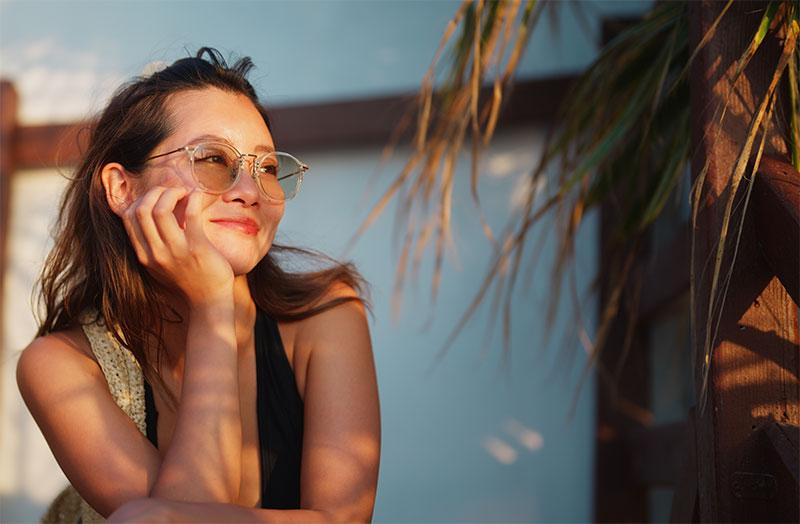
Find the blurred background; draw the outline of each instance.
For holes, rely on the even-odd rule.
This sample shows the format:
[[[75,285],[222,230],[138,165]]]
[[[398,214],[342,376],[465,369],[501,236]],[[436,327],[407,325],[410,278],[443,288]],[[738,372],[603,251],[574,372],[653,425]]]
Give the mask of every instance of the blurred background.
[[[599,420],[595,371],[585,374],[587,340],[593,339],[597,327],[600,219],[591,211],[576,234],[575,291],[583,322],[577,323],[568,299],[560,301],[554,318],[545,314],[554,293],[550,278],[557,255],[554,242],[528,243],[526,254],[536,253],[539,261],[513,300],[509,353],[504,353],[499,329],[489,330],[495,309],[486,301],[469,320],[442,359],[437,356],[478,290],[494,254],[474,208],[468,182],[456,184],[453,195],[452,242],[447,248],[437,300],[431,301],[432,256],[421,257],[418,279],[406,281],[396,307],[395,277],[402,238],[394,232],[395,201],[347,251],[348,242],[412,152],[402,143],[383,164],[382,151],[420,85],[446,27],[461,3],[449,1],[398,1],[54,2],[1,0],[0,5],[0,77],[3,81],[3,126],[11,119],[16,139],[26,149],[11,160],[7,141],[2,176],[7,211],[1,228],[4,242],[0,392],[0,522],[34,522],[66,481],[19,396],[14,376],[16,358],[35,333],[30,294],[50,244],[49,232],[75,149],[70,130],[93,117],[122,82],[211,45],[229,57],[251,56],[257,68],[250,77],[267,107],[273,111],[275,144],[311,165],[300,196],[289,204],[276,241],[306,247],[353,260],[371,284],[375,315],[370,320],[380,393],[383,437],[379,484],[374,516],[376,522],[585,522],[598,519],[598,500],[627,504],[617,493],[630,484],[640,520],[666,521],[670,513],[673,480],[641,463],[618,442],[599,455],[597,444],[615,439],[614,427]],[[490,148],[482,155],[479,192],[486,223],[499,230],[522,204],[527,176],[541,153],[544,136],[566,86],[594,60],[612,22],[640,17],[653,2],[573,2],[541,21],[518,66],[517,90],[526,99],[507,109]],[[647,352],[635,361],[642,372],[626,416],[639,427],[666,427],[670,436],[680,429],[669,425],[684,419],[692,400],[688,331],[688,288],[652,321]],[[657,233],[666,236],[689,215],[687,185]],[[462,153],[455,177],[463,182],[469,179],[469,151]],[[675,450],[655,447],[647,453],[669,462]],[[535,225],[537,231],[555,227],[549,218]],[[556,287],[565,296],[574,292]]]

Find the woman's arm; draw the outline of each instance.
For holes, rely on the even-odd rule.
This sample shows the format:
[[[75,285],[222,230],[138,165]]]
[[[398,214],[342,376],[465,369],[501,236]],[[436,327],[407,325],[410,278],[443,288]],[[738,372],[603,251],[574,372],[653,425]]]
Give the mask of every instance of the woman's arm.
[[[196,309],[190,312],[182,387],[175,426],[171,440],[154,482],[149,492],[150,496],[182,501],[207,502],[234,502],[238,500],[240,487],[242,431],[239,396],[237,352],[234,324],[233,296],[228,301]]]
[[[160,458],[157,451],[131,420],[114,401],[101,369],[89,355],[91,351],[79,328],[68,332],[53,334],[35,339],[22,353],[17,365],[17,380],[22,397],[65,475],[86,501],[102,515],[106,516],[126,502],[139,497],[147,496],[160,467]]]
[[[381,431],[378,386],[367,319],[363,306],[358,302],[347,302],[311,318],[297,335],[295,351],[305,346],[309,356],[305,375],[304,396],[304,436],[301,478],[301,507],[323,510],[337,520],[359,522],[371,519],[376,494],[380,459]],[[352,289],[342,287],[335,296],[355,295]]]
[[[109,517],[108,523],[148,524],[163,523],[199,523],[218,524],[224,522],[247,523],[266,523],[305,524],[343,522],[357,522],[352,520],[338,519],[333,515],[317,510],[281,510],[250,508],[230,504],[208,503],[193,503],[179,502],[165,499],[146,498],[130,501]]]
[[[176,426],[163,463],[156,449],[114,401],[100,367],[90,356],[91,352],[80,328],[38,338],[23,351],[17,366],[17,380],[21,394],[66,476],[85,500],[102,515],[107,516],[128,501],[152,495],[182,500],[232,502],[237,500],[241,475],[241,422],[240,418],[232,287],[200,277],[194,263],[208,263],[208,257],[195,244],[188,256],[197,260],[175,264],[184,293],[195,293],[188,302],[199,305],[191,309],[183,384]],[[173,217],[174,202],[160,200],[165,192],[161,187],[139,212],[145,225],[128,231],[143,262],[151,268],[159,259],[163,271],[166,253],[155,248],[156,241],[146,239],[157,223],[152,216]],[[183,195],[174,189],[167,197],[176,200]],[[188,248],[184,243],[170,244],[174,248]],[[190,282],[206,284],[193,289]],[[185,233],[167,229],[167,234]]]
[[[157,279],[180,295],[189,310],[182,385],[176,423],[171,442],[148,495],[182,501],[209,502],[237,502],[240,492],[242,431],[239,398],[237,345],[235,328],[234,275],[230,265],[205,236],[202,220],[202,193],[196,190],[188,194],[186,188],[155,186],[122,213],[123,222],[139,259]],[[178,202],[186,198],[184,227],[179,226],[175,212]]]
[[[282,510],[246,508],[229,504],[185,503],[159,499],[140,499],[124,506],[110,518],[110,522],[369,522],[372,518],[377,486],[381,439],[378,389],[367,321],[361,304],[349,302],[303,321],[295,341],[295,353],[306,350],[309,354],[304,385],[304,437],[301,479],[301,510]],[[346,287],[335,296],[344,296],[354,294]]]

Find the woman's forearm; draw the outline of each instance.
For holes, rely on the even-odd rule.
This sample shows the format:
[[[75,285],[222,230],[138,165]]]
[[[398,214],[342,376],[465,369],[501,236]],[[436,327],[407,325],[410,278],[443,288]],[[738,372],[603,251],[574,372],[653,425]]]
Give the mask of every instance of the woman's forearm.
[[[233,295],[190,310],[182,386],[175,427],[171,441],[149,495],[179,501],[204,502],[237,502],[240,490],[242,431],[239,399],[238,366]]]
[[[330,513],[319,510],[298,509],[292,510],[280,510],[243,507],[233,504],[211,503],[191,503],[149,498],[151,499],[137,499],[126,504],[109,517],[108,524],[119,523],[210,523],[232,522],[241,523],[308,523],[357,522],[360,520],[346,517],[338,518]]]

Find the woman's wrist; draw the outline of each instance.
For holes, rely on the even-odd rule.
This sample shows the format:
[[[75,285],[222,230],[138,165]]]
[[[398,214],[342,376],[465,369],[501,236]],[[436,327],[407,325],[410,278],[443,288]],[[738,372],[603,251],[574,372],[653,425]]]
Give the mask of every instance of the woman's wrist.
[[[235,309],[234,294],[232,286],[231,289],[221,290],[198,299],[190,301],[189,306],[189,315],[190,321],[196,321],[217,323],[218,321],[229,320],[233,321]]]

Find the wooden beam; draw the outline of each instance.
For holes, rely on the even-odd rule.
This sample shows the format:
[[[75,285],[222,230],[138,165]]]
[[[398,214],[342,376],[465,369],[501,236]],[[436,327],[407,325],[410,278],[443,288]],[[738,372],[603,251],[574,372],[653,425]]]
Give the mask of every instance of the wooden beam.
[[[7,82],[0,82],[0,326],[4,318],[3,305],[7,244],[8,225],[9,219],[10,187],[10,177],[14,173],[16,160],[13,145],[16,139],[18,97],[13,85]],[[0,340],[0,354],[2,354],[2,344]]]
[[[753,212],[755,219],[758,241],[767,264],[772,271],[776,274],[796,305],[800,305],[800,173],[789,163],[773,158],[764,158],[761,162],[753,191]]]
[[[652,256],[648,265],[643,269],[644,279],[640,304],[639,321],[646,322],[650,320],[689,290],[690,284],[690,276],[689,272],[690,260],[691,230],[689,223],[684,223],[676,230],[671,239]]]
[[[690,408],[685,426],[685,433],[683,438],[684,446],[682,456],[679,462],[680,473],[676,480],[670,513],[669,522],[678,523],[699,522],[698,489],[698,478],[696,445],[695,408]]]
[[[764,420],[756,425],[745,440],[741,444],[741,452],[733,470],[730,493],[737,504],[743,508],[744,514],[735,520],[751,522],[800,522],[800,508],[797,503],[798,482],[797,478],[798,462],[797,442],[798,427],[769,420]]]
[[[628,446],[631,454],[629,463],[632,470],[632,475],[636,482],[649,487],[666,486],[672,487],[677,483],[686,448],[686,438],[687,426],[685,422],[678,422],[634,430],[626,437],[629,441]]]
[[[413,117],[414,96],[408,93],[374,98],[270,108],[270,118],[275,138],[280,149],[291,151],[384,145],[394,133],[399,122],[407,116]],[[87,143],[90,125],[89,121],[68,124],[19,127],[15,152],[18,169],[74,166]],[[553,118],[559,105],[575,78],[570,75],[518,82],[502,111],[498,126],[513,126],[547,122]]]
[[[631,436],[649,424],[650,383],[646,333],[641,329],[635,329],[630,335],[630,351],[626,351],[626,341],[634,307],[629,298],[633,293],[623,291],[619,312],[612,322],[604,348],[598,359],[598,366],[609,371],[598,373],[596,392],[596,442],[594,472],[594,522],[645,522],[648,518],[647,486],[641,482],[630,466],[630,459],[635,453]],[[600,310],[597,317],[602,318],[602,306],[608,302],[613,292],[611,276],[616,274],[625,263],[620,257],[618,250],[612,247],[616,226],[621,220],[618,206],[610,205],[611,198],[602,203],[600,211],[599,265]],[[634,20],[604,20],[603,29],[603,42],[608,43]],[[616,191],[616,198],[624,198],[620,191]]]
[[[70,167],[76,164],[81,154],[85,150],[91,125],[87,122],[85,123],[26,126],[20,126],[17,131],[17,136],[14,146],[14,154],[17,160],[16,164],[17,170],[59,167]]]
[[[800,420],[798,309],[761,254],[758,230],[750,210],[745,219],[734,264],[732,243],[727,244],[712,314],[708,316],[713,266],[722,228],[724,211],[731,192],[731,173],[745,139],[749,122],[761,101],[780,55],[781,41],[770,33],[742,74],[735,76],[736,64],[757,28],[767,4],[760,2],[734,2],[692,64],[690,76],[693,157],[692,169],[694,181],[707,165],[695,230],[693,339],[697,399],[705,387],[707,402],[698,404],[696,426],[700,520],[707,522],[763,521],[765,515],[777,520],[791,519],[793,515],[783,514],[774,501],[757,497],[735,497],[734,487],[746,474],[759,472],[742,468],[748,461],[747,441],[762,421],[773,420],[796,426]],[[706,0],[690,3],[690,49],[694,49],[713,26],[725,4]],[[786,155],[786,133],[779,118],[769,122],[765,155],[778,157]],[[728,239],[738,237],[744,192],[742,186],[737,193]],[[717,111],[724,106],[728,115],[721,126]],[[786,491],[796,507],[797,489]],[[711,341],[711,351],[706,353],[706,337]],[[719,298],[723,287],[726,291],[724,301]]]

